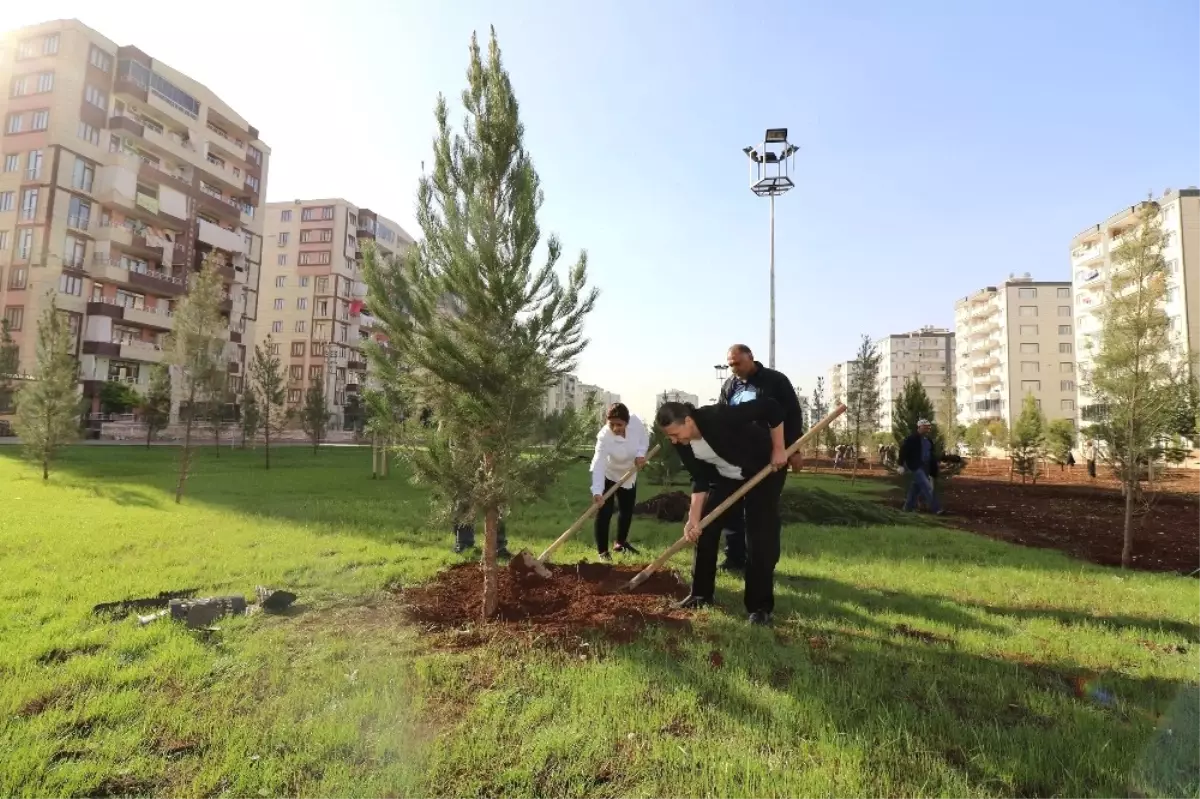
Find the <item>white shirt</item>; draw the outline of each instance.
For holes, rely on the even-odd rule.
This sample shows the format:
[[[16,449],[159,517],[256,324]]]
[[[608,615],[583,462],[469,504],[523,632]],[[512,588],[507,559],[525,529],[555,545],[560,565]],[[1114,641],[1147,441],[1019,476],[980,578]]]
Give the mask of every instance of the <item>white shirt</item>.
[[[616,483],[634,466],[635,458],[644,457],[648,449],[649,439],[647,431],[641,420],[636,416],[631,415],[624,436],[618,436],[605,424],[598,433],[591,467],[593,496],[604,494],[604,483],[606,478]],[[628,488],[636,485],[636,472],[622,486]]]
[[[726,461],[722,458],[702,439],[695,439],[690,442],[692,451],[696,458],[711,464],[716,467],[719,474],[723,477],[735,480],[741,480],[745,479],[741,468]]]

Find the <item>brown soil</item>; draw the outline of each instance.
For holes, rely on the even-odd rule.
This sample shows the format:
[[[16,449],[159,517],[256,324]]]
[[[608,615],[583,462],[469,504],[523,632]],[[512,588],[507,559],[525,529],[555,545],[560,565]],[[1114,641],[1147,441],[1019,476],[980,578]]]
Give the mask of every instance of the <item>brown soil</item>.
[[[552,576],[544,578],[518,567],[499,569],[499,609],[494,623],[507,628],[524,630],[544,637],[573,637],[595,630],[617,640],[629,640],[648,625],[687,626],[689,614],[673,609],[670,601],[686,597],[687,587],[673,571],[656,572],[633,592],[613,591],[638,573],[641,567],[585,563],[547,566]],[[472,563],[449,567],[428,583],[404,589],[402,597],[407,618],[434,630],[460,629],[482,621],[482,566]]]
[[[635,514],[653,516],[660,520],[670,522],[681,522],[686,518],[690,505],[690,496],[681,491],[672,491],[658,494],[654,497],[635,506],[634,510]]]

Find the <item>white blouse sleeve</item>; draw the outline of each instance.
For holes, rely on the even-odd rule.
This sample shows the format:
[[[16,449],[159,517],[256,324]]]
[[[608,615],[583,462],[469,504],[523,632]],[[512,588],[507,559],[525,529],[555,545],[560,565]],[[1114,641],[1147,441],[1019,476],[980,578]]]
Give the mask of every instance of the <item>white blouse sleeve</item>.
[[[649,448],[649,437],[647,428],[640,418],[636,416],[632,416],[629,423],[630,431],[634,440],[636,449],[636,457],[644,458]]]
[[[608,429],[606,425],[597,435],[594,453],[590,468],[591,474],[592,492],[593,496],[604,494],[605,469],[607,461],[607,435]]]

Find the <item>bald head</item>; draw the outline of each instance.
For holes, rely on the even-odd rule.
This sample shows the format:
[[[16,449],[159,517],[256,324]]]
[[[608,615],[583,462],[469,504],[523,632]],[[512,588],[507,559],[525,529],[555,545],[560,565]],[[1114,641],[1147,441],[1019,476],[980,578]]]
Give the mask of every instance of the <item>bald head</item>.
[[[727,363],[733,373],[741,379],[745,379],[754,372],[756,368],[752,351],[746,344],[734,344],[729,348],[727,356]]]

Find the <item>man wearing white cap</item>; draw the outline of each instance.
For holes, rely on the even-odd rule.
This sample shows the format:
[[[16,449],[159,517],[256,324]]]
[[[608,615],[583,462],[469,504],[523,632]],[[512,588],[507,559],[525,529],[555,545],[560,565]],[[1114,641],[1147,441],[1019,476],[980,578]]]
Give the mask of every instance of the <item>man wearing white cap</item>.
[[[905,511],[914,511],[918,497],[922,498],[931,512],[940,515],[942,511],[933,490],[933,485],[938,473],[938,463],[929,434],[932,426],[927,419],[919,419],[916,432],[911,434],[901,443],[898,459],[900,463],[912,476],[904,507]]]

